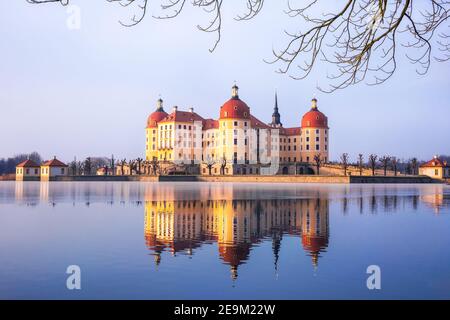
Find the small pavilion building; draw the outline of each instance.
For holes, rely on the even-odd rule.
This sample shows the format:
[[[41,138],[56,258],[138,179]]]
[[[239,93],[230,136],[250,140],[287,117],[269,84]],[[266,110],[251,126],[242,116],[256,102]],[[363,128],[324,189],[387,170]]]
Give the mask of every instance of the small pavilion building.
[[[38,181],[40,177],[40,166],[36,163],[33,161],[29,159],[28,159],[16,165],[16,180],[19,181]]]
[[[68,174],[68,165],[67,165],[59,160],[55,157],[53,158],[55,159],[49,160],[41,164],[41,181],[47,181],[52,180],[56,177],[61,176],[67,176]]]
[[[419,166],[419,174],[422,175],[430,176],[431,178],[440,179],[446,179],[450,178],[450,167],[447,162],[442,160],[437,156],[436,155],[433,159]]]

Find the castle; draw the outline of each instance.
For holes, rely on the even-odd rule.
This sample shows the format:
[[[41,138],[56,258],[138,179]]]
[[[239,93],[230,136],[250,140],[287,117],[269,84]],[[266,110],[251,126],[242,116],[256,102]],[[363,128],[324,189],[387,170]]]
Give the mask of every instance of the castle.
[[[329,158],[329,130],[327,117],[318,110],[317,99],[312,99],[312,106],[303,116],[299,127],[286,128],[282,125],[278,108],[277,96],[275,93],[275,104],[271,122],[267,124],[252,115],[249,107],[239,96],[239,88],[235,84],[232,88],[231,98],[221,106],[218,120],[202,117],[191,108],[187,111],[181,111],[175,106],[169,115],[164,109],[162,99],[157,100],[157,109],[148,117],[146,131],[146,160],[169,164],[178,164],[189,167],[192,173],[215,175],[252,174],[309,174],[313,173],[314,164],[319,157],[321,162],[327,162]]]

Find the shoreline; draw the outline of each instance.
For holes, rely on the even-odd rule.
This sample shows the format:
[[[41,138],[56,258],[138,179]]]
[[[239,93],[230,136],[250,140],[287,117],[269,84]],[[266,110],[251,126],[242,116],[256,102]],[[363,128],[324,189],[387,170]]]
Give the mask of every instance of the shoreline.
[[[433,179],[427,176],[333,176],[303,175],[294,176],[286,175],[263,176],[259,175],[219,176],[174,175],[154,176],[134,175],[136,176],[100,176],[57,176],[50,180],[56,182],[103,182],[107,181],[114,182],[219,182],[274,183],[315,183],[319,184],[323,183],[344,184],[381,184],[379,183],[391,184],[395,183],[400,184],[420,184],[425,183],[431,184],[441,183],[445,185],[446,181],[442,180]],[[32,181],[40,181],[38,178],[31,180],[25,180],[25,182]],[[16,181],[13,179],[6,180],[0,179],[0,181]]]

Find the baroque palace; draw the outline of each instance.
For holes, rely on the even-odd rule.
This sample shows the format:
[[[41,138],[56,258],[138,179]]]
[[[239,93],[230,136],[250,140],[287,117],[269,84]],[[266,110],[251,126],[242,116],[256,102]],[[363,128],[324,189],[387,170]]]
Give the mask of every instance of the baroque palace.
[[[191,108],[187,111],[180,111],[176,105],[170,114],[163,109],[163,99],[158,99],[156,110],[148,116],[146,131],[146,160],[158,162],[162,166],[179,165],[191,173],[211,175],[255,174],[313,174],[315,159],[319,156],[322,162],[327,162],[329,158],[329,130],[327,117],[318,110],[317,99],[312,99],[312,106],[303,116],[299,127],[286,128],[281,124],[277,98],[275,94],[275,104],[271,122],[267,124],[252,115],[249,106],[239,98],[239,89],[235,84],[232,88],[232,97],[221,106],[218,120],[202,117]]]

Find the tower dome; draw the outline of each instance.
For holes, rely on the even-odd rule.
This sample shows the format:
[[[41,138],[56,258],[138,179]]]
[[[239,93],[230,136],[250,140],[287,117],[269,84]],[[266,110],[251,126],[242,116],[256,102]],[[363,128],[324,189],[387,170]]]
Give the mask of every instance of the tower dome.
[[[307,127],[316,128],[328,128],[328,120],[326,116],[321,112],[318,110],[317,103],[317,99],[313,97],[312,101],[312,105],[310,111],[307,112],[303,115],[301,123],[301,127],[304,128],[309,128]]]
[[[164,111],[163,106],[163,101],[160,97],[157,101],[157,106],[156,110],[152,113],[150,115],[147,120],[147,128],[151,128],[156,127],[158,122],[159,122],[167,116],[168,114]]]
[[[220,119],[250,119],[250,109],[246,103],[239,99],[238,90],[237,84],[232,87],[232,97],[226,102],[223,105],[220,109]]]

